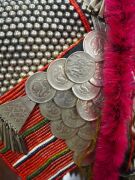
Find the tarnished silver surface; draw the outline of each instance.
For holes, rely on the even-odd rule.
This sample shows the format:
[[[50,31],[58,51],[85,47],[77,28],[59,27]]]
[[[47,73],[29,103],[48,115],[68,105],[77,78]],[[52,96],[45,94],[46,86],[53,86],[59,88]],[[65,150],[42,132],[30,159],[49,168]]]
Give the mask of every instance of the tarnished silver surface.
[[[78,99],[76,107],[77,107],[77,111],[82,119],[86,120],[87,121],[93,121],[97,119],[99,115],[96,110],[96,106],[94,105],[92,101],[88,100],[90,101],[85,101]]]
[[[67,125],[67,126],[72,128],[76,128],[80,127],[85,124],[85,121],[79,116],[77,111],[76,108],[71,108],[69,109],[63,109],[62,112],[62,119],[65,125]]]
[[[51,132],[57,137],[63,139],[70,139],[76,135],[78,131],[77,127],[76,129],[72,128],[69,127],[64,124],[62,120],[58,120],[60,121],[51,122]]]
[[[78,136],[85,140],[90,140],[94,139],[94,138],[96,134],[96,131],[97,127],[96,129],[97,123],[96,121],[89,123],[88,121],[84,126],[79,129]]]
[[[91,100],[97,96],[100,90],[100,88],[93,85],[89,82],[84,82],[86,83],[78,84],[73,85],[72,90],[76,97],[77,97],[82,100]]]
[[[57,60],[52,62],[49,66],[47,70],[47,77],[48,81],[52,87],[58,90],[63,90],[61,91],[67,90],[71,88],[73,84],[74,83],[70,81],[67,77],[65,73],[65,65],[66,59],[64,58],[60,58],[62,59],[57,59]]]
[[[0,106],[0,117],[6,122],[12,125],[12,127],[18,131],[19,131],[29,116],[33,109],[35,105],[35,103],[30,100],[27,96],[23,96],[25,97],[21,97],[17,99],[4,104]]]
[[[80,152],[88,148],[91,142],[89,141],[87,141],[83,139],[76,135],[77,136],[72,137],[72,138],[65,141],[69,148],[73,151],[79,152],[78,151]]]
[[[90,79],[91,84],[96,85],[94,86],[102,87],[103,85],[103,63],[96,63],[96,68],[94,76]]]
[[[68,91],[57,91],[55,97],[54,96],[54,101],[59,107],[64,108],[70,108],[75,106],[76,104],[77,98],[76,98],[71,90],[66,90]]]
[[[25,90],[28,97],[34,102],[39,103],[43,103],[47,102],[53,98],[55,96],[56,90],[52,88],[48,82],[47,78],[47,74],[44,72],[39,72],[37,73],[36,73],[29,77],[27,81],[26,80]]]
[[[98,62],[103,61],[103,56],[104,44],[105,38],[104,33],[97,31],[90,31],[85,37],[83,43],[83,47],[85,52],[89,54],[90,56],[94,58],[95,62]]]
[[[69,79],[74,82],[77,83],[83,83],[89,80],[94,74],[95,70],[95,66],[94,59],[88,54],[82,51],[78,51],[72,54],[67,58],[65,68],[65,72]]]
[[[49,100],[51,101],[45,103],[39,104],[40,111],[43,116],[49,118],[47,119],[54,121],[52,120],[56,121],[54,120],[59,120],[61,117],[61,109],[55,104],[53,100]]]

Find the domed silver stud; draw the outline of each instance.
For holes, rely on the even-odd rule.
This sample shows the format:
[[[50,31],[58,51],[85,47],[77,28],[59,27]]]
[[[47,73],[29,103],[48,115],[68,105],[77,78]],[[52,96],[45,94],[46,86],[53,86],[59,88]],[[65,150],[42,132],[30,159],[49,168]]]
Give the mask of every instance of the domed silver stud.
[[[29,19],[29,21],[33,23],[37,21],[36,20],[35,16],[30,16]]]
[[[67,38],[68,36],[68,32],[64,31],[63,30],[63,34],[62,32],[64,38]]]
[[[58,44],[58,40],[56,38],[52,38],[51,41],[53,45],[57,45]]]
[[[25,11],[25,15],[30,16],[32,12],[28,9]]]
[[[17,63],[17,61],[13,59],[10,61],[10,65],[13,67],[15,67]]]
[[[50,38],[54,37],[53,36],[53,32],[52,31],[48,31],[47,33],[47,37]]]
[[[43,40],[43,44],[44,42],[47,46],[50,42],[50,39],[47,37],[46,36]]]
[[[46,63],[47,65],[47,59],[46,58],[42,58],[41,60],[41,64],[45,65]]]
[[[25,26],[28,30],[32,30],[33,29],[33,25],[31,23],[27,22]]]
[[[35,72],[37,70],[36,66],[32,65],[30,68],[31,71]]]
[[[27,53],[25,52],[21,52],[21,58],[25,59],[26,57],[27,59]]]
[[[28,57],[31,59],[33,59],[35,57],[35,53],[31,51],[28,53]]]
[[[36,66],[40,64],[40,60],[36,58],[34,59],[33,60],[33,65],[37,65]]]
[[[60,23],[60,19],[58,18],[54,18],[53,21],[54,23],[59,24]]]
[[[5,74],[7,71],[5,67],[1,67],[0,72],[3,74]]]
[[[7,80],[11,80],[12,79],[12,75],[10,73],[6,73],[5,76],[6,81]]]
[[[13,78],[17,80],[19,76],[18,74],[14,72],[13,74]]]
[[[42,44],[43,45],[40,45],[39,49],[40,47],[40,51],[45,52],[47,48],[46,45]]]
[[[2,94],[6,92],[7,90],[7,88],[6,87],[2,87],[0,90],[0,91]]]
[[[37,52],[36,57],[37,55],[37,58],[41,59],[43,57],[43,53],[41,52]]]
[[[10,83],[9,82],[8,80],[4,80],[3,83],[4,86],[8,87]]]
[[[25,72],[21,72],[20,75],[21,79],[22,78],[26,77],[26,73]]]
[[[47,45],[49,46],[47,47],[49,51],[52,51],[50,52],[54,51],[54,46],[50,44],[51,45]]]
[[[52,58],[51,57],[51,53],[47,51],[46,53],[45,51],[45,57],[48,59]]]
[[[21,52],[23,48],[22,45],[17,45],[16,48],[17,51]]]
[[[37,18],[37,22],[42,23],[44,22],[44,18],[40,16]]]
[[[24,64],[24,60],[23,59],[19,59],[18,61],[18,65],[23,66]]]
[[[3,60],[2,65],[3,63],[3,67],[8,67],[9,65],[9,61],[7,60]]]
[[[58,10],[58,5],[56,4],[54,4],[51,6],[53,10]]]
[[[49,28],[49,24],[47,23],[43,23],[42,26],[43,30],[48,30]]]
[[[29,72],[29,67],[25,65],[25,66],[22,67],[22,71],[27,72],[25,73]]]
[[[17,16],[21,17],[24,13],[23,12],[22,10],[18,10],[17,12]]]
[[[20,57],[19,53],[15,52],[13,55],[14,58],[17,59]]]
[[[44,6],[44,8],[48,13],[51,9],[50,4],[49,6],[48,4]]]
[[[28,37],[27,39],[27,43],[30,45],[32,45],[34,43],[34,39],[32,37]]]
[[[35,43],[39,45],[43,44],[42,43],[42,39],[40,37],[36,37],[38,38],[35,38]]]
[[[12,74],[14,71],[14,67],[10,66],[7,68],[8,72]]]
[[[41,5],[37,5],[37,9],[40,11],[44,10],[43,9],[43,6]]]
[[[53,31],[57,30],[57,24],[53,23],[50,25],[50,27]]]
[[[32,10],[34,10],[36,7],[36,5],[31,3],[29,5],[29,9]]]
[[[58,51],[61,51],[62,50],[62,46],[58,45],[56,47],[55,45],[55,49]]]
[[[26,43],[23,47],[25,51],[29,52],[31,49],[32,48],[28,45]]]
[[[1,82],[4,78],[4,74],[0,73],[0,80]]]
[[[8,51],[12,53],[13,51],[14,53],[15,47],[11,45],[9,46],[8,47]]]
[[[54,36],[58,39],[62,38],[61,37],[61,33],[58,31],[57,30],[54,34]]]
[[[32,60],[30,59],[26,59],[25,62],[25,64],[29,66],[32,65]]]
[[[35,9],[33,12],[33,13],[35,16],[39,16],[40,14],[39,10]]]

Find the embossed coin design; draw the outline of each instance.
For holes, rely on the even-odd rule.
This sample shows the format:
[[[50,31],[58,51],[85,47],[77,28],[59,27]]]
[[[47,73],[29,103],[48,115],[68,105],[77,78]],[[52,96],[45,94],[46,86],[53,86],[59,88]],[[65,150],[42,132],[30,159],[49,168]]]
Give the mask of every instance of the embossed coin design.
[[[77,84],[73,85],[72,90],[76,97],[77,97],[82,100],[91,100],[97,96],[100,90],[100,88],[93,85],[89,82],[86,82],[82,84]]]
[[[59,107],[64,108],[70,108],[75,106],[76,104],[77,98],[76,98],[71,90],[66,90],[68,91],[57,91],[55,97],[54,96],[54,101]]]
[[[36,73],[29,77],[27,81],[26,80],[25,90],[28,97],[34,102],[38,103],[42,103],[47,102],[53,98],[56,92],[56,90],[51,87],[47,80],[47,74],[44,72],[40,72]]]
[[[81,117],[82,118],[87,121],[92,121],[97,119],[99,115],[97,113],[95,105],[91,102],[93,101],[85,101],[78,99],[76,107],[77,107],[77,111]]]
[[[83,44],[84,51],[90,55],[90,56],[94,58],[95,62],[103,61],[103,54],[104,44],[105,36],[103,32],[93,31],[90,32],[86,35],[84,39]]]
[[[75,136],[70,139],[66,140],[66,143],[70,150],[71,149],[73,151],[78,151],[76,152],[81,151],[82,151],[88,148],[91,142],[89,141],[87,141],[81,138],[77,135]]]
[[[95,66],[94,59],[88,54],[82,51],[78,51],[74,53],[69,56],[66,61],[65,68],[65,72],[69,79],[74,82],[77,83],[83,83],[89,80],[91,76],[92,78],[95,72]]]
[[[65,139],[69,139],[76,135],[78,131],[78,129],[70,128],[64,124],[62,120],[58,120],[60,121],[55,121],[51,122],[51,131],[53,134],[54,135],[58,138]]]
[[[62,119],[65,125],[67,125],[67,126],[72,128],[76,128],[80,127],[86,123],[79,115],[76,109],[77,108],[73,108],[69,109],[63,109],[62,112]]]
[[[91,84],[96,85],[94,86],[102,87],[103,85],[103,73],[102,75],[103,71],[103,63],[96,63],[96,68],[94,76],[90,79]]]
[[[56,60],[51,63],[48,68],[47,73],[47,77],[48,81],[52,87],[56,89],[57,90],[67,90],[71,88],[73,84],[74,83],[70,81],[67,77],[64,70],[65,66],[65,60],[66,60],[65,58],[61,58],[61,59]]]
[[[50,120],[59,120],[61,117],[61,109],[55,104],[53,100],[48,101],[50,102],[43,103],[39,105],[41,114],[46,117]]]
[[[96,133],[96,128],[97,130],[96,125],[97,127],[97,122],[96,121],[89,123],[88,121],[84,126],[79,129],[78,136],[82,138],[83,139],[87,140],[91,140],[95,137]]]

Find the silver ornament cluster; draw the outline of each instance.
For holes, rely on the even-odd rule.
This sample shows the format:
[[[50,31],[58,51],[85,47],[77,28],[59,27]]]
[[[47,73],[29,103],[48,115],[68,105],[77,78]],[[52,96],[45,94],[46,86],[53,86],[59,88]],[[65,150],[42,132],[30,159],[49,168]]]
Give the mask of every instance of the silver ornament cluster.
[[[51,59],[55,59],[58,54],[62,51],[66,49],[74,42],[81,38],[85,34],[85,30],[80,19],[78,14],[70,4],[68,0],[63,1],[61,0],[33,0],[32,2],[29,0],[16,0],[8,1],[10,0],[3,1],[1,0],[0,3],[0,65],[0,95],[4,94],[7,90],[11,89],[14,85],[21,81],[22,78],[27,75],[31,75],[39,69],[43,67]],[[90,19],[90,15],[86,12],[86,8],[83,7],[83,11],[85,12],[87,17]],[[82,0],[77,0],[80,6],[82,6]]]
[[[73,157],[76,164],[78,162],[78,158],[83,152],[89,148],[93,141],[96,136],[98,124],[98,119],[100,116],[103,101],[102,86],[103,88],[102,79],[102,65],[100,69],[98,65],[103,63],[102,54],[103,47],[100,47],[104,44],[101,43],[102,39],[100,32],[92,31],[93,35],[91,38],[91,33],[88,33],[85,38],[83,43],[84,47],[84,51],[77,51],[72,54],[67,58],[61,58],[51,62],[46,72],[42,72],[36,73],[29,78],[26,83],[25,87],[27,96],[35,103],[39,104],[40,111],[42,115],[50,120],[50,126],[52,134],[59,138],[64,140],[69,148],[75,153]],[[85,46],[88,45],[87,38],[92,45],[91,48],[95,48],[95,51],[90,50]],[[87,166],[89,162],[83,162],[83,166]]]

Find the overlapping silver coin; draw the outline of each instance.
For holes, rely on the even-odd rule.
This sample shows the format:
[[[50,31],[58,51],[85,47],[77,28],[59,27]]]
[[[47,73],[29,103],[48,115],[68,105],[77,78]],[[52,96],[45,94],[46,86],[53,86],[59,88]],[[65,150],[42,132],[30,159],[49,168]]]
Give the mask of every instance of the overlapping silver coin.
[[[58,120],[60,121],[51,121],[51,132],[57,137],[61,139],[70,139],[76,135],[78,131],[78,129],[76,128],[71,128],[65,125],[62,120]]]
[[[77,108],[71,108],[69,109],[63,109],[62,112],[62,119],[65,125],[68,125],[66,126],[73,128],[71,127],[76,128],[83,126],[85,123],[85,122],[79,115],[76,109]]]
[[[76,98],[71,90],[66,90],[68,91],[57,91],[55,96],[54,99],[55,102],[59,107],[64,108],[70,108],[75,106],[76,105],[77,97]]]
[[[63,90],[61,91],[67,90],[71,88],[73,84],[74,83],[70,81],[67,77],[65,73],[65,69],[64,71],[66,59],[64,58],[60,58],[62,59],[59,59],[55,61],[53,61],[48,68],[47,73],[47,77],[48,81],[52,87],[56,89],[57,90]]]
[[[78,114],[79,114],[81,118],[87,121],[92,121],[96,120],[99,116],[98,112],[95,105],[94,105],[92,101],[85,101],[78,99],[76,106]]]
[[[96,63],[96,68],[94,76],[90,79],[91,84],[92,84],[98,87],[102,87],[103,85],[103,80],[102,76],[103,78],[102,72],[103,74],[103,63]]]
[[[82,51],[78,51],[72,54],[67,58],[65,66],[65,70],[66,74],[70,80],[76,83],[83,83],[89,80],[89,78],[93,76],[95,71],[95,66],[94,59],[88,54]]]
[[[48,83],[47,76],[46,72],[40,72],[36,73],[29,77],[27,81],[26,80],[25,90],[27,95],[33,102],[40,103],[48,102],[50,100],[55,96],[56,90]]]
[[[105,34],[103,32],[97,31],[90,31],[85,37],[83,43],[83,47],[85,52],[89,54],[95,61],[96,62],[104,61],[103,60],[103,54],[104,48]]]
[[[93,85],[89,82],[88,81],[86,82],[81,84],[77,84],[73,85],[72,90],[76,97],[77,97],[82,100],[91,100],[97,96],[100,90],[100,88]]]
[[[50,102],[40,104],[39,106],[41,114],[46,117],[50,120],[53,120],[51,121],[55,120],[59,120],[61,117],[61,108],[60,108],[55,104],[53,100],[48,101]]]

